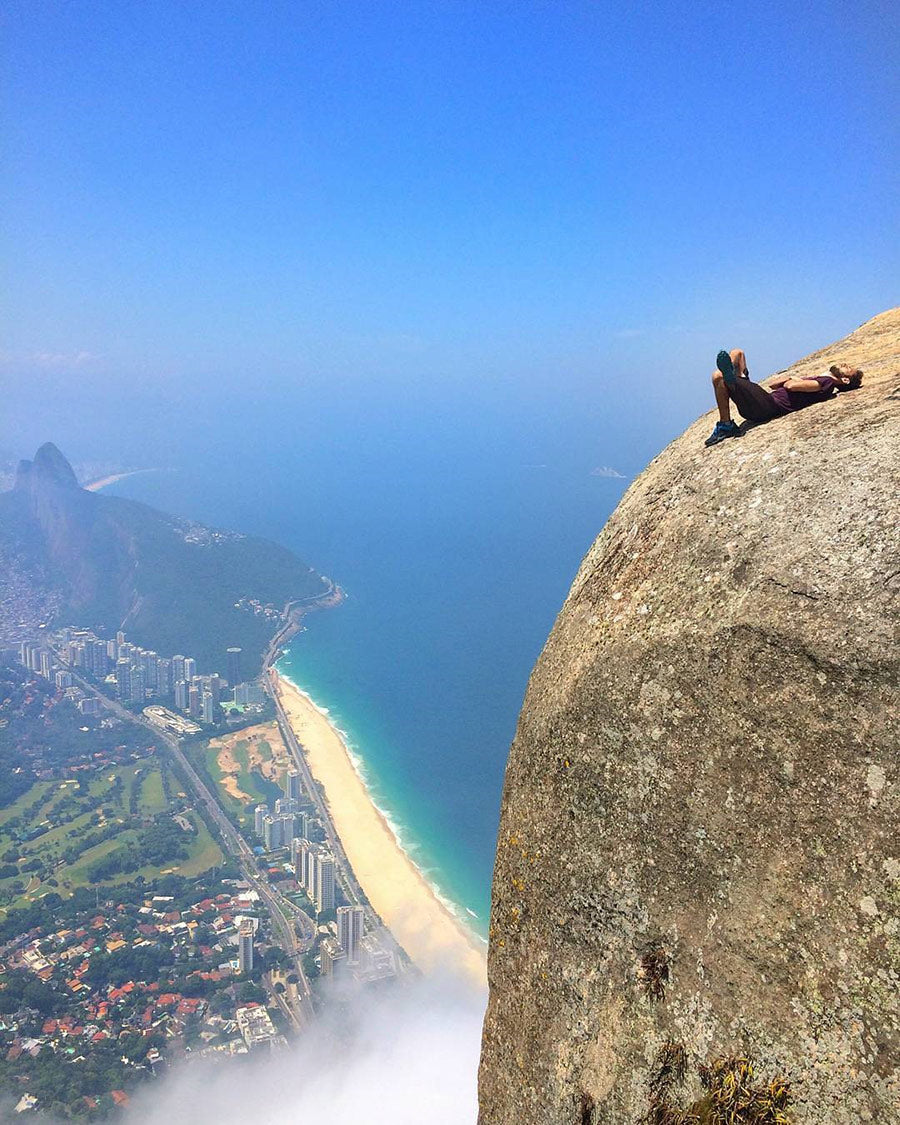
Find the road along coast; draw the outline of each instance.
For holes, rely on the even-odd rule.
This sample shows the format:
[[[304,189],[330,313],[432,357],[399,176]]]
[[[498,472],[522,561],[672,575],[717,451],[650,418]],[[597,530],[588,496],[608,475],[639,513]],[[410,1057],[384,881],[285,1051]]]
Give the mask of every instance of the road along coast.
[[[312,775],[324,790],[332,820],[355,877],[375,911],[416,966],[426,973],[462,976],[481,988],[487,983],[484,945],[443,903],[402,848],[353,764],[343,737],[309,696],[273,670],[272,683],[283,711],[304,752]]]

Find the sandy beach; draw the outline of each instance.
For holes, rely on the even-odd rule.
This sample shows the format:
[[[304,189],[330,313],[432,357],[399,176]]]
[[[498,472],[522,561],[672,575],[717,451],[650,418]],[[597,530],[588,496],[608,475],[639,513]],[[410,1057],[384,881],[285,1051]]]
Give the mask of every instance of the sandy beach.
[[[113,474],[85,483],[82,487],[86,490],[95,492],[126,478],[132,476],[144,473],[158,471],[155,469],[139,469]]]
[[[289,721],[305,751],[312,774],[324,788],[334,824],[354,872],[371,903],[413,962],[424,972],[461,974],[480,986],[486,985],[485,946],[443,905],[415,865],[399,845],[385,818],[378,811],[350,758],[341,735],[309,697],[273,672],[274,683]]]

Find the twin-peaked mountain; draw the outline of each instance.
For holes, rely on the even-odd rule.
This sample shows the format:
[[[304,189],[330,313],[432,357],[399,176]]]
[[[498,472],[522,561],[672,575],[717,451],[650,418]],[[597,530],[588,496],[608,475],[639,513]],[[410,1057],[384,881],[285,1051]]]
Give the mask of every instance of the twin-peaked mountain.
[[[21,461],[13,490],[0,494],[0,555],[6,575],[15,577],[14,595],[23,605],[23,614],[36,605],[53,623],[82,625],[111,631],[126,629],[135,642],[163,653],[190,652],[207,670],[216,670],[228,645],[240,645],[247,655],[245,675],[255,671],[251,663],[264,649],[274,629],[272,620],[234,604],[251,598],[281,609],[288,601],[325,593],[327,583],[289,550],[270,542],[173,518],[135,501],[81,489],[69,462],[52,443],[39,448],[33,461]]]

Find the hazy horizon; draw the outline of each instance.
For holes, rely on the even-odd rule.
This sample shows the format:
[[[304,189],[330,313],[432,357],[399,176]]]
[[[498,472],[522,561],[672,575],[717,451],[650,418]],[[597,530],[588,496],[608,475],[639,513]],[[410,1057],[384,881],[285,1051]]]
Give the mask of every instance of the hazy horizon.
[[[718,347],[742,344],[761,374],[831,341],[897,301],[900,243],[883,236],[900,225],[900,173],[894,125],[900,110],[900,85],[890,52],[900,33],[898,10],[882,4],[734,8],[571,4],[467,9],[439,2],[400,12],[342,3],[305,11],[288,4],[123,6],[18,2],[6,10],[4,240],[11,271],[0,376],[8,423],[28,444],[51,437],[80,456],[78,426],[89,423],[107,445],[132,410],[146,418],[149,438],[164,440],[166,417],[215,394],[274,401],[298,388],[309,403],[324,395],[404,404],[410,394],[430,409],[461,398],[492,408],[541,412],[560,395],[588,411],[609,395],[634,431],[647,413],[657,441],[710,404],[705,377]]]

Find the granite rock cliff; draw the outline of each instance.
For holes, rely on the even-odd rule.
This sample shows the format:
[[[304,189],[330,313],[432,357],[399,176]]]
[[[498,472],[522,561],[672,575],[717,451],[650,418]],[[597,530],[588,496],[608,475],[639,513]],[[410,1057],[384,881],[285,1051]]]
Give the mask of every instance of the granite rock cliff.
[[[628,1125],[639,1122],[714,1121],[707,1066],[736,1055],[751,1059],[760,1090],[783,1078],[791,1086],[790,1120],[801,1125],[900,1121],[900,759],[897,632],[900,583],[900,309],[893,309],[791,368],[791,374],[815,374],[834,362],[858,365],[866,372],[863,388],[749,431],[743,438],[704,449],[713,416],[702,417],[653,461],[629,490],[586,556],[530,681],[507,769],[493,888],[487,1010],[480,1075],[480,1125]],[[677,1116],[693,1106],[700,1118]]]

